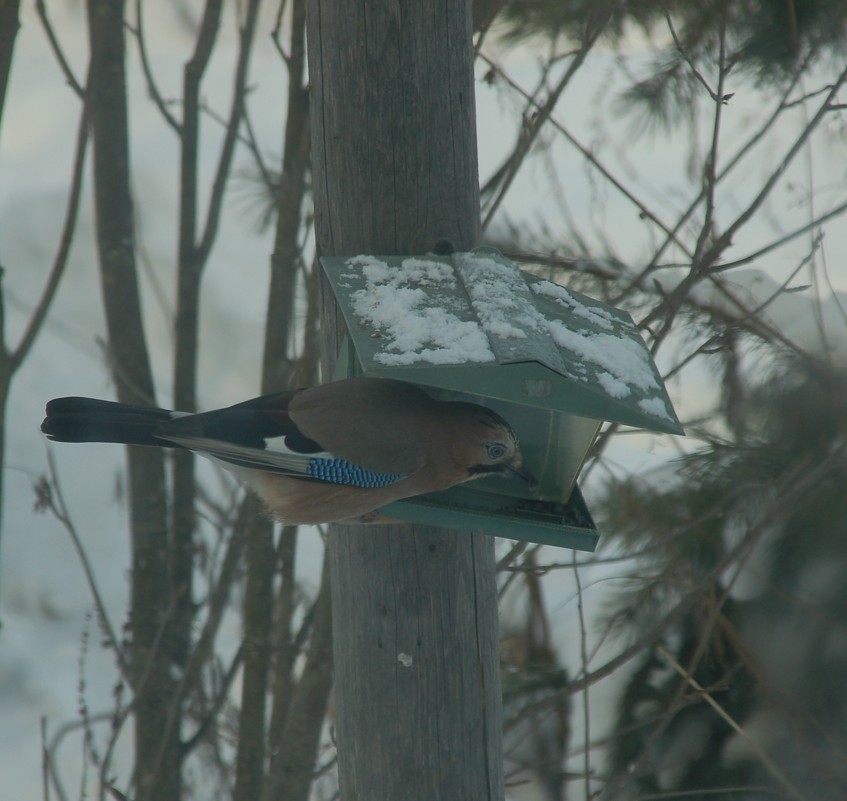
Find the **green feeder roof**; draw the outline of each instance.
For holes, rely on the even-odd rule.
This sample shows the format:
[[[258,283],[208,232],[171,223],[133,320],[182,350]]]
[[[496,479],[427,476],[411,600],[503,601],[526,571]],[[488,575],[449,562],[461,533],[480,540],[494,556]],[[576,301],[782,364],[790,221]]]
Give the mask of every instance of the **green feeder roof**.
[[[389,256],[322,257],[321,262],[338,301],[365,375],[390,377],[466,394],[480,395],[664,433],[683,433],[657,368],[631,317],[625,312],[521,270],[493,248],[481,248],[468,253],[421,257]]]

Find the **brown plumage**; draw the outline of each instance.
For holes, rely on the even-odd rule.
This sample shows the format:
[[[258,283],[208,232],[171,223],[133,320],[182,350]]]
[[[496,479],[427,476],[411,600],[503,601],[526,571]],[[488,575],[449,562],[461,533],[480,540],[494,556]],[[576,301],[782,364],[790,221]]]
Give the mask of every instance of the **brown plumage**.
[[[84,398],[61,398],[49,402],[41,431],[55,441],[108,442],[186,448],[215,460],[241,477],[259,494],[273,516],[289,524],[321,523],[362,518],[394,500],[440,490],[489,474],[514,474],[532,485],[535,478],[524,468],[517,438],[507,422],[491,410],[472,403],[435,401],[414,385],[387,379],[355,378],[316,387],[265,396],[224,409],[191,415]]]

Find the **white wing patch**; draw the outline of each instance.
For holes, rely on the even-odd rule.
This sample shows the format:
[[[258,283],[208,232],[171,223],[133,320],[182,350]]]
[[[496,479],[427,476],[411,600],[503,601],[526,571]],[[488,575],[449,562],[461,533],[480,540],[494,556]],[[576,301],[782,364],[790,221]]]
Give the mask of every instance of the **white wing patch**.
[[[282,436],[268,441],[273,442],[275,447],[271,449],[259,449],[210,438],[160,434],[159,436],[189,449],[201,455],[215,457],[240,466],[254,469],[300,475],[306,475],[310,461],[316,457],[332,459],[332,455],[328,453],[308,454],[299,454],[284,448]]]

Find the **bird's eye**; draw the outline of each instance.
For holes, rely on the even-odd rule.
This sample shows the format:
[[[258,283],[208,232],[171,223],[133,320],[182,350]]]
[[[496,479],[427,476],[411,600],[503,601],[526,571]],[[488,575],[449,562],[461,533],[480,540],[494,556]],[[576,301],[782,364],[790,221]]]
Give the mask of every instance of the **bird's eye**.
[[[507,451],[506,445],[502,443],[489,443],[486,448],[488,457],[493,461],[501,459],[506,455]]]

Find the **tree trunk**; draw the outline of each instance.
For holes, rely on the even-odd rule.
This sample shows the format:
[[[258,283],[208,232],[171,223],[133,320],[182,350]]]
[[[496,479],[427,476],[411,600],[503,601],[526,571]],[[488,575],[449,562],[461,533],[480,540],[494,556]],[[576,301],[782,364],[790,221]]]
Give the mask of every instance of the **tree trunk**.
[[[94,145],[94,190],[101,282],[108,333],[110,363],[119,401],[150,405],[156,398],[143,329],[134,257],[133,217],[129,175],[129,152],[126,95],[123,3],[110,0],[88,0],[92,59],[89,97]],[[130,670],[133,683],[136,745],[135,798],[139,801],[175,801],[181,796],[179,727],[171,723],[171,705],[175,689],[169,633],[169,614],[173,602],[169,583],[164,461],[161,449],[130,447],[127,451],[131,513],[132,569],[130,624],[131,635]]]
[[[298,385],[295,381],[302,377],[293,375],[296,360],[292,356],[291,341],[298,326],[292,322],[296,319],[295,305],[299,268],[302,257],[300,238],[303,225],[303,209],[310,157],[308,90],[305,81],[305,0],[295,0],[291,5],[291,31],[288,66],[288,92],[282,166],[277,197],[277,217],[274,248],[270,263],[270,276],[262,373],[262,393],[272,393]],[[307,364],[308,381],[313,380],[317,370],[317,364]]]
[[[411,526],[369,527],[334,526],[329,537],[341,799],[478,801],[502,799],[500,688],[497,651],[497,612],[492,538],[468,533]],[[318,250],[323,255],[426,253],[441,239],[450,239],[460,250],[475,246],[480,232],[470,8],[469,2],[309,0],[308,15],[314,191]],[[327,294],[323,325],[328,379],[342,333],[339,315]]]
[[[235,783],[232,801],[256,801],[260,796],[264,774],[265,756],[265,730],[273,598],[273,579],[275,567],[272,523],[266,519],[260,502],[253,495],[245,498],[247,524],[246,529],[246,561],[247,575],[243,613],[243,646],[244,658]]]

